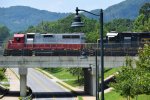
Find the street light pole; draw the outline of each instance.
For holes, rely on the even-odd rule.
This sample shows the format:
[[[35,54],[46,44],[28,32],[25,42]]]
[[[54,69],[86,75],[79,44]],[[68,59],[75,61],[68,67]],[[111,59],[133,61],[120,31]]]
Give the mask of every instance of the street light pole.
[[[93,15],[98,16],[99,16],[100,30],[100,38],[101,44],[100,42],[101,51],[100,49],[101,61],[101,100],[104,100],[104,51],[103,47],[104,49],[103,40],[103,12],[102,8],[100,11],[100,15],[95,14],[88,11],[82,9],[78,9],[78,6],[76,9],[76,15],[74,21],[71,26],[72,27],[83,27],[83,25],[84,27],[83,22],[82,23],[78,12],[81,11],[86,12]],[[98,90],[99,84],[99,68],[96,64],[96,70],[97,68],[96,75],[96,100],[99,100],[99,88]]]
[[[100,13],[100,36],[101,40],[100,38],[101,42],[100,46],[101,48],[101,100],[104,100],[104,50],[103,37],[103,11],[101,8]]]

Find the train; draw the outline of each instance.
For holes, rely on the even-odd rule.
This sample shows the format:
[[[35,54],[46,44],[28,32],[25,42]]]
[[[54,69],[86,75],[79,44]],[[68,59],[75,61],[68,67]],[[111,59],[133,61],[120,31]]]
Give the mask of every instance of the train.
[[[70,55],[74,56],[76,55],[80,55],[80,52],[83,47],[83,43],[85,43],[85,40],[84,33],[67,33],[55,34],[49,33],[45,34],[35,33],[28,33],[26,34],[14,34],[13,38],[9,40],[7,44],[4,52],[4,56],[53,56],[53,55],[57,56],[61,55],[60,56]]]
[[[99,51],[101,50],[100,45],[100,40],[97,40],[97,43],[86,43],[84,33],[67,33],[55,34],[49,33],[45,34],[37,33],[28,33],[24,34],[14,34],[13,38],[9,40],[4,51],[4,56],[91,56],[100,55],[100,53]],[[150,44],[150,32],[110,32],[108,33],[107,33],[105,38],[104,39],[104,56],[124,56],[128,55],[131,56],[135,56],[138,52],[139,48],[142,48],[145,43]]]

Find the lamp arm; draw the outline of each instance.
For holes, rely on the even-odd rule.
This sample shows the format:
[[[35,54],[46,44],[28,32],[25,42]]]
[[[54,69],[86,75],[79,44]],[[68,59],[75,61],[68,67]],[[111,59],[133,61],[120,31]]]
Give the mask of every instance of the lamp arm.
[[[78,11],[82,11],[96,16],[100,16],[100,15],[92,13],[88,11],[82,9],[78,9],[78,7],[76,7],[76,13],[78,16]]]

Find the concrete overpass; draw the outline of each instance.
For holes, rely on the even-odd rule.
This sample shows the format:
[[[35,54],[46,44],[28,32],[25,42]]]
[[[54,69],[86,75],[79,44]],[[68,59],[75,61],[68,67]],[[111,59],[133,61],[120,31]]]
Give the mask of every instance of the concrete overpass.
[[[94,68],[96,63],[95,56],[84,57],[78,56],[0,56],[0,67],[13,68],[30,68],[45,67],[43,68],[50,67],[64,67],[68,68],[73,67],[80,67],[85,68],[92,67]],[[122,56],[105,56],[104,59],[104,66],[108,68],[116,67],[120,66],[125,65],[125,61],[126,57]],[[100,64],[101,61],[100,60],[98,56],[98,63]],[[135,57],[131,57],[135,59],[137,58]]]
[[[26,93],[27,75],[27,68],[48,67],[46,68],[57,67],[63,67],[67,68],[74,67],[81,67],[84,69],[85,85],[85,92],[91,95],[95,95],[96,83],[95,85],[96,79],[96,74],[95,62],[96,64],[95,56],[84,57],[78,56],[0,56],[0,67],[7,68],[19,68],[20,80],[20,95],[24,97],[25,95],[26,97]],[[125,65],[125,57],[113,56],[105,56],[104,59],[104,66],[109,68],[116,67],[120,66]],[[100,59],[99,59],[100,57],[98,57],[98,62],[99,64],[100,65]],[[136,59],[136,57],[133,57],[133,59]],[[101,67],[99,65],[99,68]]]
[[[95,95],[96,83],[96,72],[95,68],[96,64],[96,57],[94,56],[82,57],[84,56],[2,56],[4,52],[2,51],[4,51],[3,47],[0,47],[0,67],[7,68],[19,68],[20,80],[20,95],[24,97],[25,96],[26,96],[27,72],[27,68],[35,68],[39,67],[50,68],[61,67],[66,68],[77,67],[81,67],[84,69],[84,73],[85,81],[84,88],[85,92],[91,95]],[[123,56],[105,56],[104,59],[104,67],[110,68],[125,65],[125,57]],[[98,55],[98,59],[97,61],[100,66],[100,61],[101,63],[100,58]],[[133,57],[131,58],[136,59],[136,57]],[[98,67],[101,68],[101,66]]]

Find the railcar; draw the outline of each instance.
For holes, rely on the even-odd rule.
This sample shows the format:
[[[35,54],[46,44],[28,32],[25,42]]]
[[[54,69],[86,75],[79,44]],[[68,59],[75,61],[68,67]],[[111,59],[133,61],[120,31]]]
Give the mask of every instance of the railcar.
[[[4,56],[35,56],[66,56],[64,55],[71,56],[80,55],[83,47],[83,43],[85,42],[84,35],[84,33],[76,33],[54,34],[46,33],[48,34],[32,33],[29,33],[25,34],[14,34],[14,35],[13,39],[9,40],[7,44],[6,48],[4,52]]]
[[[120,56],[127,56],[125,55],[133,56],[137,55],[139,49],[142,48],[143,48],[144,44],[150,44],[150,32],[118,32],[120,33],[116,32],[109,32],[111,33],[107,33],[107,38],[106,36],[107,43],[104,43],[105,55]]]

